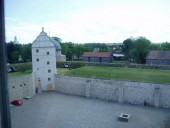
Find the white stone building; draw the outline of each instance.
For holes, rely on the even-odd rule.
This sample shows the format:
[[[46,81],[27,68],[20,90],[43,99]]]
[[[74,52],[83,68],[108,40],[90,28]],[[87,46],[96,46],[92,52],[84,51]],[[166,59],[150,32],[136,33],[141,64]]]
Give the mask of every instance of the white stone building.
[[[41,92],[41,90],[55,90],[55,77],[54,77],[57,72],[56,65],[56,61],[63,61],[65,60],[65,56],[61,54],[61,47],[59,43],[48,36],[46,32],[45,34],[43,27],[42,30],[42,31],[37,37],[32,44],[32,57],[33,75],[35,88],[36,88],[38,92]]]

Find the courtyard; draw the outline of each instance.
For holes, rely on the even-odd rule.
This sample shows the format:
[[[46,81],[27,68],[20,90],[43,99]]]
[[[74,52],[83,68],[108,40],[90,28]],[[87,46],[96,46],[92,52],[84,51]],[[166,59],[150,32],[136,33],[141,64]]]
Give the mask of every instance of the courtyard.
[[[23,99],[23,105],[18,107],[14,106],[11,107],[11,119],[13,128],[170,128],[170,109],[165,109],[142,106],[133,105],[127,104],[120,104],[116,102],[111,102],[92,98],[88,98],[60,93],[55,91],[53,92],[44,92],[40,94],[36,94],[33,98],[27,100]],[[125,113],[132,114],[128,122],[120,121],[119,122],[118,117],[121,113]]]

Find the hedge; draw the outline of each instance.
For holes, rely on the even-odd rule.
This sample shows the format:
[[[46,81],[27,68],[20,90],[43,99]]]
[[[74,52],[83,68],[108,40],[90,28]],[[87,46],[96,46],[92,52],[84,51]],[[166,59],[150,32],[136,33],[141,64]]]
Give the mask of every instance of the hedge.
[[[12,64],[12,66],[14,66],[17,72],[18,71],[25,72],[27,70],[32,70],[32,63],[31,62],[29,63],[22,63]]]
[[[72,69],[77,68],[87,65],[86,64],[86,63],[81,61],[61,61],[56,63],[57,68],[74,68]]]
[[[92,63],[86,62],[86,65],[91,66],[103,66],[116,67],[120,67],[135,68],[150,69],[159,69],[166,70],[170,70],[170,65],[155,65],[141,64],[129,64],[125,63],[127,64],[123,63],[125,64],[121,63]]]

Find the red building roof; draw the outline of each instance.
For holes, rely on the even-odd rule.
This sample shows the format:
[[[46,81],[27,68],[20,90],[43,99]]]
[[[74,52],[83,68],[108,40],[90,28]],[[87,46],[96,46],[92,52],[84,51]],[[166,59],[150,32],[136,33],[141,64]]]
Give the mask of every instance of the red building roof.
[[[81,56],[84,57],[103,57],[107,58],[110,57],[111,54],[107,52],[83,52],[85,53]]]

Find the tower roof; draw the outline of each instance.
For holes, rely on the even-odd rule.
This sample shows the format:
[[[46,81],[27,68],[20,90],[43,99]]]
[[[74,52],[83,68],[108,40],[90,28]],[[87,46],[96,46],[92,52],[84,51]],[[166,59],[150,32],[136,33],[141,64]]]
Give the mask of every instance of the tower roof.
[[[34,41],[32,45],[32,47],[50,47],[48,46],[52,47],[50,46],[55,46],[57,50],[61,50],[61,47],[59,43],[55,40],[51,38],[47,35],[48,34],[44,32],[44,28],[42,28],[42,32],[40,32],[40,33]]]

